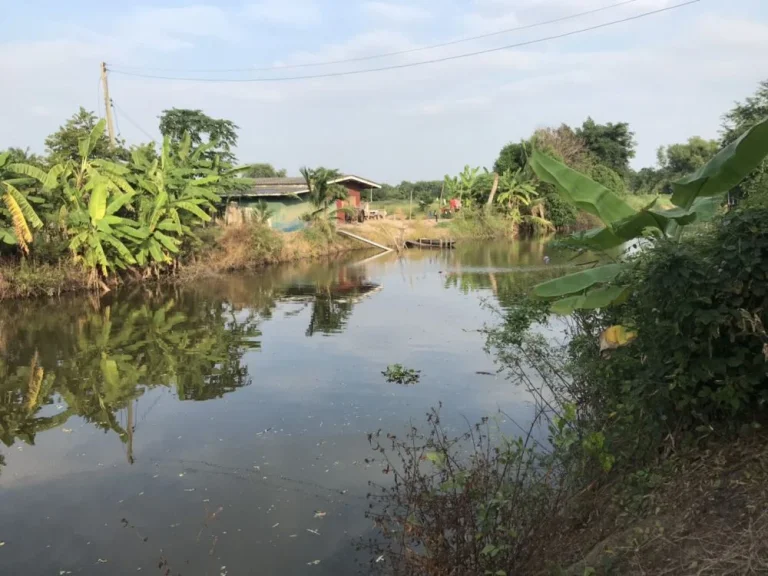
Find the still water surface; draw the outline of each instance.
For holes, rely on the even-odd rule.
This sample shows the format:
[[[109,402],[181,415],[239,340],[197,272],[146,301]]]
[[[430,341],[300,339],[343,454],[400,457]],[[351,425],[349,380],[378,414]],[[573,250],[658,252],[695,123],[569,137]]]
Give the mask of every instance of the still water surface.
[[[367,443],[367,431],[399,431],[441,401],[443,421],[458,428],[500,408],[524,422],[531,410],[526,395],[500,377],[477,373],[496,371],[479,329],[498,320],[491,308],[502,308],[514,292],[552,273],[542,262],[547,253],[557,262],[560,256],[540,242],[462,244],[453,251],[410,251],[402,260],[389,255],[361,263],[361,253],[342,261],[306,263],[174,289],[127,289],[100,299],[83,297],[47,302],[11,302],[0,307],[0,575],[165,574],[197,575],[366,573],[367,558],[355,552],[354,543],[376,535],[365,515],[368,481],[382,482],[382,467]],[[386,382],[380,372],[394,362],[422,370],[421,381],[409,388]]]

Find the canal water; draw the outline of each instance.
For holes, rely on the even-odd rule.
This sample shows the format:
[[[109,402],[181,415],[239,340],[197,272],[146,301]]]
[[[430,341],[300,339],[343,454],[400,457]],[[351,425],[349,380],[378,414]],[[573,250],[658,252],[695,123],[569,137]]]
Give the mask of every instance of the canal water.
[[[1,303],[0,317],[0,574],[38,575],[99,574],[265,575],[366,573],[368,559],[355,545],[377,535],[366,515],[369,482],[386,482],[380,455],[371,450],[365,434],[379,430],[398,433],[411,423],[420,424],[429,408],[442,403],[442,422],[458,429],[500,409],[522,423],[531,416],[528,396],[496,374],[493,359],[484,350],[483,326],[495,324],[515,293],[546,277],[563,257],[542,242],[462,244],[452,251],[410,251],[402,258],[361,253],[336,261],[322,261],[268,269],[257,275],[203,281],[180,288],[130,287],[105,296]],[[381,372],[394,362],[421,371],[420,381],[408,387],[386,381]]]

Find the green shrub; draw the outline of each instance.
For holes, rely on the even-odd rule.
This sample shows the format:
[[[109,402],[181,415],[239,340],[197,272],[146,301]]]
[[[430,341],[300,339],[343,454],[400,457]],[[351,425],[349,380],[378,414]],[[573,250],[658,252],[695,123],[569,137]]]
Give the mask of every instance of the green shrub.
[[[544,199],[546,214],[546,218],[558,229],[563,229],[568,228],[575,224],[579,213],[577,208],[564,200],[555,191],[551,191],[544,194]]]
[[[632,274],[633,297],[616,311],[616,320],[635,329],[638,335],[636,342],[612,356],[604,368],[616,376],[620,385],[634,398],[641,399],[647,415],[652,410],[662,419],[678,426],[746,421],[768,400],[768,339],[764,326],[768,300],[768,209],[731,212],[720,221],[713,234],[678,245],[663,243],[639,259]]]
[[[626,186],[624,181],[620,175],[610,168],[601,164],[595,164],[589,171],[589,175],[591,179],[607,188],[617,194],[622,195],[626,195]]]
[[[550,410],[562,415],[569,403],[577,407],[574,425],[579,439],[593,438],[588,444],[574,443],[572,457],[597,471],[607,463],[632,467],[658,452],[668,438],[678,442],[695,441],[711,433],[729,433],[759,420],[768,400],[768,336],[765,327],[768,304],[768,208],[728,213],[710,228],[678,244],[666,240],[647,247],[634,261],[628,273],[617,281],[633,288],[626,303],[601,310],[577,311],[567,321],[569,339],[565,345],[548,341],[537,326],[551,322],[547,314],[548,303],[523,297],[511,303],[503,324],[490,332],[488,344],[509,379],[524,386]],[[601,352],[600,337],[604,329],[621,324],[637,334],[627,346]]]
[[[477,208],[469,207],[465,207],[455,215],[450,224],[450,228],[456,236],[468,238],[488,238],[501,237],[511,233],[513,231],[509,221],[493,210],[486,207]]]

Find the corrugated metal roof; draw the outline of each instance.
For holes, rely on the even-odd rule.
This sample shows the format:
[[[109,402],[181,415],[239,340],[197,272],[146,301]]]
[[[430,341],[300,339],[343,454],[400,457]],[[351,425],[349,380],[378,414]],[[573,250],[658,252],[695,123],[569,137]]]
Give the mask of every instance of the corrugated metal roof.
[[[254,179],[254,184],[250,190],[227,193],[222,193],[221,196],[226,197],[230,196],[247,197],[268,197],[304,194],[308,192],[304,178],[300,177],[284,177],[280,178],[258,178]],[[355,175],[344,175],[332,182],[339,183],[350,180],[354,180],[377,189],[381,187],[379,184]]]
[[[305,185],[305,181],[303,177],[270,177],[266,178],[255,178],[254,181],[256,187],[265,186],[273,186],[296,185]]]

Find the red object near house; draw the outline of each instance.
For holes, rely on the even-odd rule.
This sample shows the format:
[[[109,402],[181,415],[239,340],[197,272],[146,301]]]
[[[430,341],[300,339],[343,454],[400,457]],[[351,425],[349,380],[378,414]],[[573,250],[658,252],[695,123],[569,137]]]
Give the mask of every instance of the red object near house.
[[[460,199],[456,198],[450,200],[450,207],[452,211],[458,211],[461,207],[461,203]]]
[[[336,181],[347,189],[348,196],[348,200],[336,200],[336,206],[338,211],[337,218],[340,222],[345,221],[347,214],[340,209],[347,207],[358,209],[361,207],[361,194],[373,188],[378,188],[378,185],[353,176],[345,176],[342,180]]]

